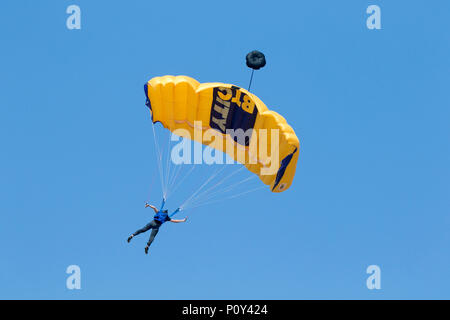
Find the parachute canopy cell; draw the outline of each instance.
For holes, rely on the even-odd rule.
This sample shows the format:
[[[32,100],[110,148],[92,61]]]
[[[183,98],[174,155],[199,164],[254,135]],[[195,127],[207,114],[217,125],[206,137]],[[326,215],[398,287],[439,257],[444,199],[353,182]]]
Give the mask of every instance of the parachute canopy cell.
[[[275,112],[269,110],[263,102],[255,95],[244,89],[231,84],[219,83],[200,83],[194,79],[186,76],[164,76],[152,78],[145,86],[146,104],[151,112],[153,123],[159,122],[167,129],[180,136],[194,140],[217,150],[224,152],[234,160],[241,163],[250,171],[258,175],[261,181],[270,187],[273,192],[281,192],[289,188],[294,178],[299,151],[299,141],[294,131],[282,116]],[[243,140],[236,136],[238,131],[245,132]],[[210,137],[206,138],[205,130],[210,132]]]
[[[266,65],[266,62],[264,54],[259,51],[256,50],[249,52],[246,57],[246,63],[248,67],[254,69],[254,70],[258,70]]]

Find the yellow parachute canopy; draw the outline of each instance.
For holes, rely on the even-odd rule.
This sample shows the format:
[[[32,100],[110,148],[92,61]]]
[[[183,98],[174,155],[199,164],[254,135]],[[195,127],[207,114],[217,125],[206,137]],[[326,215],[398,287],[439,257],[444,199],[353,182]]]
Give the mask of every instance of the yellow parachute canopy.
[[[199,142],[226,153],[233,159],[245,165],[248,170],[258,175],[262,182],[270,186],[273,192],[281,192],[289,188],[294,178],[299,151],[299,141],[294,131],[282,116],[275,112],[269,110],[266,106],[257,96],[242,88],[230,84],[218,83],[200,83],[194,79],[186,76],[164,76],[151,79],[145,86],[147,100],[146,104],[151,110],[153,123],[159,122],[166,128],[176,134]]]

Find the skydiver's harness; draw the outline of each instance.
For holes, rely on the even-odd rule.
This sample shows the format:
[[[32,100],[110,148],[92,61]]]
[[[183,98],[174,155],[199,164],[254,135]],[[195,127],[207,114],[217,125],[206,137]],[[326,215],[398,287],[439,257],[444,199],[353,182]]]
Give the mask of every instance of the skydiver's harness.
[[[159,211],[157,211],[159,212],[155,214],[154,219],[155,220],[161,223],[162,225],[165,221],[166,223],[167,216],[168,218],[168,214],[167,212]]]
[[[154,219],[162,224],[167,221],[167,218],[172,216],[179,212],[181,208],[177,208],[169,217],[169,215],[166,209],[164,212],[163,210],[165,203],[165,199],[163,198],[160,210],[155,214]]]

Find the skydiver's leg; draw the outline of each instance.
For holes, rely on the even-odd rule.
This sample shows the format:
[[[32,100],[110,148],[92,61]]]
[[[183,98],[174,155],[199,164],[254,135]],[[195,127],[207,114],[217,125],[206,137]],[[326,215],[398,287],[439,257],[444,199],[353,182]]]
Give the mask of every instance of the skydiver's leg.
[[[153,229],[150,236],[149,240],[147,244],[148,248],[151,245],[159,230],[159,228],[153,228]]]
[[[151,245],[159,230],[159,227],[153,227],[153,229],[150,236],[149,240],[146,247],[145,248],[145,253],[148,254],[148,250],[150,245]]]
[[[152,224],[150,223],[149,222],[146,226],[138,230],[129,237],[127,241],[130,242],[130,241],[133,237],[137,235],[145,232],[152,228]]]
[[[150,223],[149,222],[146,226],[136,231],[133,235],[135,236],[141,233],[143,233],[147,231],[152,228],[152,224]]]

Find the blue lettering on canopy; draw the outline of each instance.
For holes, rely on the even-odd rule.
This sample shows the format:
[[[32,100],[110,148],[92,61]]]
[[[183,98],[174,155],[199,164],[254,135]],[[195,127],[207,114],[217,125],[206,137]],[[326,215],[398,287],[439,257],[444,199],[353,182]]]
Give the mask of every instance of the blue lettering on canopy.
[[[248,95],[241,91],[239,87],[233,86],[231,88],[221,87],[217,87],[213,89],[213,100],[211,110],[210,127],[226,135],[226,130],[233,130],[235,131],[240,129],[245,132],[249,129],[253,129],[256,119],[258,111],[254,103]],[[239,139],[235,136],[233,136],[234,141],[240,144],[249,145],[249,137],[245,136],[245,140]],[[250,101],[252,108],[246,109],[243,108],[244,105],[249,105]]]

